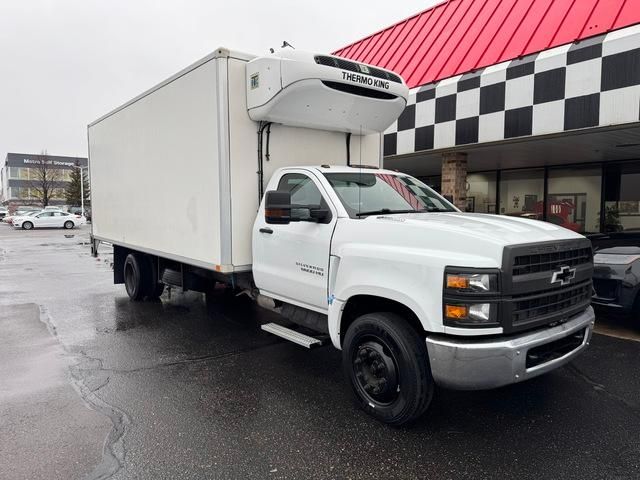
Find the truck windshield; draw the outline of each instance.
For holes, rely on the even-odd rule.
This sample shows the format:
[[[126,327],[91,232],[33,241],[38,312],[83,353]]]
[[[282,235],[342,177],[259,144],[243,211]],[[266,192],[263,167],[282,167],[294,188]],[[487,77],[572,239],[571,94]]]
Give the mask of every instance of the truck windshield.
[[[378,173],[355,173],[324,173],[325,176],[334,189],[351,218],[361,218],[369,215],[420,212],[452,212],[457,211],[453,206],[423,183],[410,176]]]

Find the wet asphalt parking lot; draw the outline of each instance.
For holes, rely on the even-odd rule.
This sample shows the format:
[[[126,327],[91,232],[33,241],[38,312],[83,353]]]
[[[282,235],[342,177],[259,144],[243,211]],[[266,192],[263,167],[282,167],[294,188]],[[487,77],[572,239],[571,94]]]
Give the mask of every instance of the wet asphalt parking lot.
[[[433,479],[556,478],[571,479],[640,479],[640,322],[598,316],[598,330],[588,351],[573,364],[528,382],[492,391],[474,392],[437,391],[430,409],[422,420],[410,428],[390,428],[374,421],[354,407],[342,377],[339,352],[330,347],[309,351],[259,331],[259,320],[269,314],[242,300],[219,294],[207,308],[201,294],[166,291],[160,302],[131,303],[121,285],[113,285],[109,248],[102,245],[99,259],[89,256],[88,229],[17,231],[2,223],[0,233],[0,479],[205,479],[424,478]]]

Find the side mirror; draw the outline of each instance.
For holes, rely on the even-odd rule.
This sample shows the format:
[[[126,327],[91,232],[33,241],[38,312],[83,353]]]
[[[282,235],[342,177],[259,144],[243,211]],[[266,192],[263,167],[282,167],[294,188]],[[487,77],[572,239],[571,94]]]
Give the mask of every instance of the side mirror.
[[[320,208],[310,208],[310,218],[316,222],[318,223],[322,223],[329,218],[330,214],[330,212],[328,209],[319,207]]]
[[[289,191],[275,191],[267,191],[265,195],[265,220],[267,224],[289,224],[291,220],[291,196]]]

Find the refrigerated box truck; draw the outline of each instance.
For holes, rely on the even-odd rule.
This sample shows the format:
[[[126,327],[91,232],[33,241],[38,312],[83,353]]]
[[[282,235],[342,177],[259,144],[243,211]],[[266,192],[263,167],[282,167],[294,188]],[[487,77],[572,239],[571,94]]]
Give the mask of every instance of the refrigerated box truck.
[[[101,241],[114,246],[114,283],[123,283],[132,301],[161,296],[165,284],[207,293],[220,282],[247,294],[265,308],[278,312],[284,322],[264,324],[261,329],[309,348],[329,342],[342,352],[345,376],[359,406],[381,421],[397,425],[416,419],[428,408],[435,385],[457,389],[486,389],[526,380],[568,363],[589,344],[594,322],[591,298],[592,253],[589,241],[577,233],[536,220],[460,212],[455,206],[414,177],[382,168],[382,134],[405,108],[409,91],[401,77],[390,71],[336,57],[286,49],[270,55],[256,57],[222,48],[88,125],[93,217],[92,230],[94,253]]]

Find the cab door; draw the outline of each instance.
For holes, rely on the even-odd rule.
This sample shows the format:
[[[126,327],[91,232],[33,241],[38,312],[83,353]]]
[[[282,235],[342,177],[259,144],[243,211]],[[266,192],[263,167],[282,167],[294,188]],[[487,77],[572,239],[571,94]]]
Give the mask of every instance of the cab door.
[[[256,286],[265,294],[318,311],[326,311],[328,307],[327,295],[328,281],[328,272],[331,238],[337,222],[337,211],[325,194],[321,185],[311,172],[300,170],[290,171],[283,173],[278,183],[278,190],[291,192],[291,216],[294,221],[287,224],[268,224],[265,219],[263,202],[254,226],[253,237],[253,259],[252,268]],[[313,219],[311,211],[315,209],[328,209],[328,216],[320,221]]]

